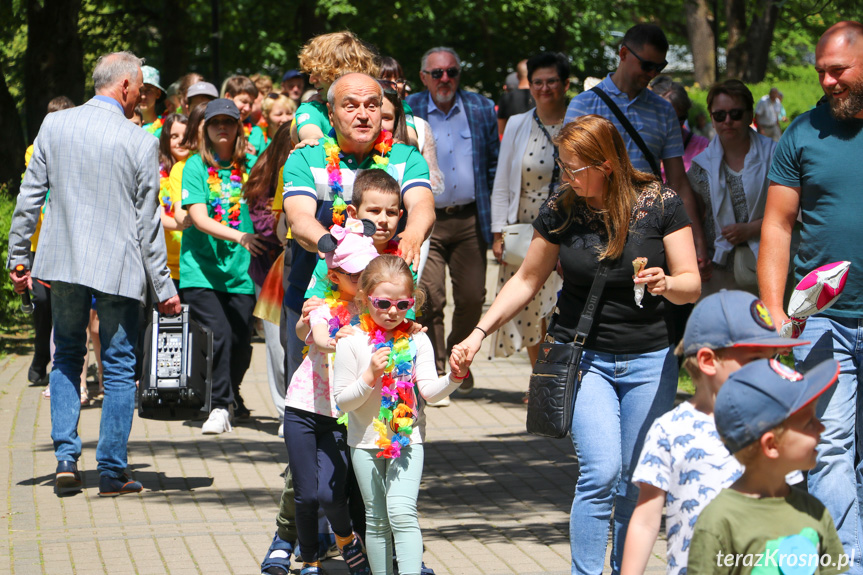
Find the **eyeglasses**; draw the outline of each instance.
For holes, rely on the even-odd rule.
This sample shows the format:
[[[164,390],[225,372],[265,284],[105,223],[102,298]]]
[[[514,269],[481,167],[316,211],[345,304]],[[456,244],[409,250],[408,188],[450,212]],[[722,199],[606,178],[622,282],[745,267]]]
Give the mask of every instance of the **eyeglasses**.
[[[531,81],[531,85],[536,89],[541,89],[545,86],[551,89],[556,88],[561,82],[560,78],[552,78],[544,81],[542,80],[535,80]]]
[[[394,305],[398,311],[406,311],[413,307],[415,302],[415,298],[411,298],[400,300],[392,300],[385,298],[378,298],[369,296],[369,299],[375,308],[385,311]]]
[[[352,283],[358,283],[362,272],[352,273],[347,272],[340,268],[336,268],[332,271],[342,275],[347,276]]]
[[[658,75],[668,64],[667,60],[663,60],[663,62],[659,63],[654,62],[644,59],[628,46],[624,44],[628,51],[633,54],[640,63],[642,71],[647,73],[656,72]]]
[[[736,108],[728,110],[718,110],[711,112],[711,116],[715,122],[720,123],[725,123],[726,117],[730,117],[732,121],[737,121],[741,120],[746,110],[741,108]]]
[[[401,78],[393,80],[385,79],[379,79],[379,82],[383,85],[388,86],[397,91],[401,87],[402,87],[406,84],[406,80]]]
[[[454,66],[450,68],[442,69],[423,70],[423,73],[429,74],[433,79],[438,80],[442,78],[445,72],[451,80],[459,76],[460,70]]]
[[[576,169],[573,169],[567,166],[559,158],[556,161],[561,170],[571,179],[574,179],[578,173],[596,166],[591,165]]]

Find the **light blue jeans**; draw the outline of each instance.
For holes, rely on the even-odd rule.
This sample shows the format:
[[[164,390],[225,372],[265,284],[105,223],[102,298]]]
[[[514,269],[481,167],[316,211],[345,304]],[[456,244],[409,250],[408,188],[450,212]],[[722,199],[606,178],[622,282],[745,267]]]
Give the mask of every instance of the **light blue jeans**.
[[[863,461],[856,461],[863,453],[863,444],[860,434],[863,429],[863,394],[858,393],[863,367],[863,319],[851,318],[831,318],[821,315],[809,317],[801,339],[812,342],[808,345],[793,348],[798,370],[804,373],[822,361],[832,358],[840,363],[840,373],[837,384],[825,393],[819,401],[817,412],[825,428],[817,449],[818,457],[816,467],[808,473],[809,491],[825,505],[833,518],[846,553],[854,557],[848,573],[863,575],[861,556],[863,525],[861,514],[863,495]]]
[[[352,462],[366,509],[366,547],[371,568],[374,575],[393,575],[392,552],[392,540],[394,539],[400,575],[419,575],[422,561],[423,546],[417,511],[417,502],[424,461],[423,444],[413,444],[401,450],[399,459],[385,459],[376,457],[378,450],[351,448]]]
[[[55,454],[58,461],[77,461],[81,454],[81,440],[77,433],[80,411],[80,395],[81,377],[86,349],[86,335],[92,298],[91,294],[95,296],[101,346],[101,357],[104,369],[104,395],[96,457],[100,474],[121,477],[127,466],[127,443],[131,428],[135,404],[135,349],[139,327],[139,301],[121,296],[105,294],[80,285],[54,281],[52,285],[52,310],[55,350],[50,378],[52,433]]]
[[[571,434],[579,465],[579,472],[570,516],[571,574],[600,575],[603,570],[607,545],[610,520],[614,509],[614,535],[611,559],[612,573],[619,573],[627,527],[638,498],[638,488],[631,483],[631,476],[648,430],[655,418],[671,409],[677,388],[678,364],[671,348],[635,355],[618,355],[585,350],[581,362],[582,378],[575,401]]]

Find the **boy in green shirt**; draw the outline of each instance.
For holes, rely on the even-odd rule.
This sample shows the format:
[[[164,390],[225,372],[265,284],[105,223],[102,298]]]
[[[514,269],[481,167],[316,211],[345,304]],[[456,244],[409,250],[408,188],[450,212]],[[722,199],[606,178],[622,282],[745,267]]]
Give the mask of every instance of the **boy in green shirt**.
[[[784,477],[791,471],[812,469],[816,462],[816,447],[824,428],[816,414],[817,398],[835,384],[839,370],[838,363],[831,359],[819,364],[804,376],[775,360],[771,359],[752,362],[731,375],[718,393],[715,404],[716,427],[726,447],[745,467],[744,473],[730,488],[722,490],[698,517],[689,552],[688,574],[728,574],[787,575],[838,574],[848,570],[849,559],[843,549],[830,514],[815,497],[787,484]]]

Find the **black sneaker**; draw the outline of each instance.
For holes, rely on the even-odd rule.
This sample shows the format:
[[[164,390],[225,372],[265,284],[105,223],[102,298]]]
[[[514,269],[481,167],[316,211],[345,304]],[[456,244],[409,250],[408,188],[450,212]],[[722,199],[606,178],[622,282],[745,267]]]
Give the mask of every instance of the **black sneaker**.
[[[250,418],[250,410],[245,406],[243,398],[239,394],[235,394],[235,406],[233,411],[233,415],[235,419],[246,419]]]
[[[81,490],[82,486],[82,482],[80,474],[77,468],[76,462],[70,461],[60,461],[58,463],[55,475],[55,493],[59,496],[75,493]]]
[[[143,487],[141,483],[130,479],[125,474],[118,478],[102,474],[100,478],[99,493],[99,497],[114,497],[126,494],[142,492]]]

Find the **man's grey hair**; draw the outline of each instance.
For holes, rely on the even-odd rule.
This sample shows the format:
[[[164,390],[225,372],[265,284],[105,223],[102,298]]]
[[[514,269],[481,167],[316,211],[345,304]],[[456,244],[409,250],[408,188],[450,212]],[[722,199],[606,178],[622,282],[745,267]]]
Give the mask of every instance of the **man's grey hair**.
[[[94,88],[96,92],[120,82],[126,79],[136,79],[139,69],[145,61],[128,51],[121,51],[100,56],[93,71]]]
[[[440,47],[435,47],[428,50],[424,53],[421,59],[421,70],[424,71],[428,68],[426,68],[428,57],[432,54],[440,52],[445,52],[451,54],[455,59],[457,63],[458,68],[461,69],[462,65],[460,58],[456,51],[452,48],[443,46],[438,46]]]
[[[348,75],[359,74],[368,78],[375,82],[380,91],[381,100],[383,100],[384,96],[383,88],[375,78],[367,74],[356,72],[352,72],[338,77],[330,86],[327,93],[327,100],[331,108],[335,108],[335,92],[337,84]]]

